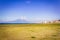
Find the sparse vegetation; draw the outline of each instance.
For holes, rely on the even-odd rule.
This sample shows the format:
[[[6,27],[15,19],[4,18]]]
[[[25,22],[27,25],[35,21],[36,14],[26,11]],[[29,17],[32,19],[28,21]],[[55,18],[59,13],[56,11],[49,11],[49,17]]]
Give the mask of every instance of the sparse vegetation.
[[[60,40],[60,24],[0,24],[0,40]]]

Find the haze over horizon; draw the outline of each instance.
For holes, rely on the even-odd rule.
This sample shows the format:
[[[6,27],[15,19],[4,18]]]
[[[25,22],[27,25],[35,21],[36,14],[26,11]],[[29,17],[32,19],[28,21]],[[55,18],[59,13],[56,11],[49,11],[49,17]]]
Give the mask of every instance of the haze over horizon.
[[[11,23],[13,23],[13,21],[17,20],[18,22],[16,22],[16,23],[19,23],[19,19],[21,23],[23,21],[23,23],[27,23],[28,22],[28,23],[35,23],[35,22],[37,23],[37,22],[40,22],[41,20],[43,21],[43,20],[47,20],[48,21],[48,20],[50,21],[50,20],[57,20],[57,19],[60,19],[60,0],[0,0],[0,7],[1,9],[0,9],[0,24],[1,22],[10,22],[11,21]],[[15,22],[14,22],[15,23]]]

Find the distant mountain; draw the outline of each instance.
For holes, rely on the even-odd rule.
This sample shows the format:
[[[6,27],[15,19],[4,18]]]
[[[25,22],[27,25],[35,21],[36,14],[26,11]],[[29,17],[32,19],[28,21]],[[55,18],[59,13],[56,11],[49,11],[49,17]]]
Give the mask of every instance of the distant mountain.
[[[18,20],[10,21],[4,21],[0,22],[1,23],[28,23],[28,21],[26,20],[16,19]]]

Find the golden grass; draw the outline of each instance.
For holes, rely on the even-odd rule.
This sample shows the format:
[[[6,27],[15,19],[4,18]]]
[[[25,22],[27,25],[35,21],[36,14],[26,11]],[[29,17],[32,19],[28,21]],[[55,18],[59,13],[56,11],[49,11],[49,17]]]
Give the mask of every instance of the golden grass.
[[[40,24],[7,24],[9,25],[5,24],[4,25],[0,25],[0,40],[60,40],[60,32],[59,34],[60,30],[60,25],[56,24],[58,25],[52,24],[53,25],[49,24],[42,24],[44,25]],[[2,26],[2,27],[1,28],[1,26]]]

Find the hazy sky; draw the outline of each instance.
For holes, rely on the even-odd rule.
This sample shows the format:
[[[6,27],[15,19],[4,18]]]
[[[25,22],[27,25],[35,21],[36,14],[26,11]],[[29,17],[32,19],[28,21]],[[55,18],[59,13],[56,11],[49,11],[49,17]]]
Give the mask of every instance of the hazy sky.
[[[33,21],[36,22],[34,21],[45,20],[51,20],[60,19],[60,1],[58,0],[0,0],[0,20],[5,21],[11,21],[19,19],[23,19],[29,21]]]

